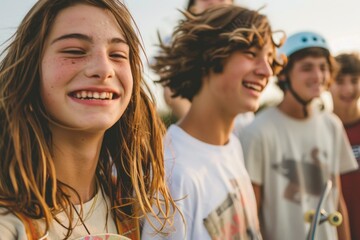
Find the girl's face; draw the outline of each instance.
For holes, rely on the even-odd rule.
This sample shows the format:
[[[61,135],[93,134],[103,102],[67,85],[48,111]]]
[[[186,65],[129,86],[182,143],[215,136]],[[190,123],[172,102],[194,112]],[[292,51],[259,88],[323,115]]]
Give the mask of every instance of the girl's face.
[[[130,100],[133,86],[133,81],[129,58],[129,48],[122,31],[111,13],[103,9],[83,4],[78,4],[61,11],[56,18],[53,26],[45,43],[43,56],[41,64],[41,77],[40,92],[43,103],[50,117],[56,122],[68,127],[91,132],[104,131],[112,126],[123,114]]]
[[[196,13],[200,13],[204,11],[210,7],[220,4],[231,4],[234,2],[231,0],[195,0],[194,4],[191,9],[192,12]]]

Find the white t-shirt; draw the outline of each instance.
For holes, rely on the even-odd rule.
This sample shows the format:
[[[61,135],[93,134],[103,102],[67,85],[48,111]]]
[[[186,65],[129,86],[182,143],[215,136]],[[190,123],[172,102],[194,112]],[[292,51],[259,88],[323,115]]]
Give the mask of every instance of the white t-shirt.
[[[96,196],[89,201],[83,204],[83,220],[91,235],[95,235],[108,233],[117,234],[116,226],[109,211],[107,222],[106,217],[110,204],[108,197],[104,198],[100,190],[99,190]],[[6,215],[0,215],[0,240],[11,240],[15,239],[20,240],[27,240],[24,224],[13,214],[10,213]],[[55,240],[59,239],[63,239],[67,232],[67,230],[57,222],[53,221],[48,233],[47,239]],[[74,218],[73,222],[76,226],[71,235],[70,239],[82,239],[89,234],[87,232],[74,211]],[[62,224],[67,227],[68,225],[68,221],[65,214],[61,211],[57,216]],[[42,234],[44,232],[45,226],[43,221],[40,220],[36,222]],[[0,208],[0,213],[5,213],[5,208]],[[76,206],[76,207],[80,213],[80,206]],[[129,238],[122,237],[122,239],[127,239]],[[113,240],[114,236],[112,236]]]
[[[219,239],[260,239],[255,199],[250,180],[243,163],[243,155],[240,143],[235,136],[231,135],[229,143],[223,146],[212,145],[199,141],[188,134],[176,125],[172,125],[168,130],[165,140],[165,161],[167,180],[172,195],[183,214],[185,219],[186,227],[177,213],[172,233],[162,239],[181,239],[196,240]],[[155,239],[153,235],[148,234],[153,232],[146,222],[142,234],[142,239]],[[162,238],[157,235],[158,239]]]
[[[246,113],[241,113],[236,116],[234,120],[234,125],[233,132],[235,136],[240,137],[241,131],[244,127],[248,125],[254,120],[255,116],[254,112],[244,112]]]
[[[304,120],[297,120],[286,115],[275,107],[269,107],[258,114],[253,122],[243,129],[240,139],[244,149],[245,163],[251,179],[255,183],[263,187],[261,220],[264,239],[289,240],[305,240],[311,224],[304,222],[304,214],[309,210],[315,209],[324,184],[327,179],[331,179],[335,184],[335,179],[339,174],[358,168],[340,120],[333,114],[327,111],[315,112],[313,116]],[[318,239],[332,240],[337,238],[336,228],[327,223],[322,223],[318,229]],[[338,188],[334,186],[331,194],[326,200],[325,210],[331,213],[338,209]]]

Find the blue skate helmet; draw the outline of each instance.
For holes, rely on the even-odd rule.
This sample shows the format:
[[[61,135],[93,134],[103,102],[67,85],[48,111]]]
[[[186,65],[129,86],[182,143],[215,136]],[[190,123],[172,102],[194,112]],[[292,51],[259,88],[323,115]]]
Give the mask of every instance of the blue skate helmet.
[[[294,53],[298,51],[306,48],[315,47],[323,48],[329,51],[329,47],[324,37],[314,32],[306,31],[302,32],[299,32],[288,37],[284,44],[278,50],[280,54],[284,54],[288,57]]]
[[[313,48],[313,47],[325,49],[326,51],[330,52],[327,42],[324,37],[317,33],[309,31],[302,31],[289,36],[283,45],[278,49],[278,53],[284,55],[289,58],[293,54],[301,50],[308,48]],[[303,105],[304,116],[306,117],[308,115],[306,107],[312,100],[305,100],[300,97],[294,90],[291,85],[289,78],[278,83],[284,89],[288,89],[299,103]]]

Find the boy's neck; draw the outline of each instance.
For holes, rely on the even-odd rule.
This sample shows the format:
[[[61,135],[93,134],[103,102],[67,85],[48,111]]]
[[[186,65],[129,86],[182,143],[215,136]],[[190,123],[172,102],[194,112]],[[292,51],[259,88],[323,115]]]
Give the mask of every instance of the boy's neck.
[[[188,113],[179,123],[179,127],[193,137],[203,142],[214,145],[224,145],[228,143],[230,134],[232,130],[234,118],[225,119],[224,116],[219,115],[204,111],[197,111],[196,107],[192,105]]]
[[[334,101],[334,112],[340,119],[343,123],[344,124],[349,124],[355,122],[360,119],[360,100],[357,105],[354,105],[350,107],[348,107],[338,106]]]
[[[293,97],[291,93],[287,92],[284,95],[284,99],[282,100],[278,106],[278,109],[287,115],[293,118],[298,119],[305,119],[311,116],[312,113],[311,102],[310,103],[306,105],[307,116],[305,116],[304,111],[304,105],[302,104]]]

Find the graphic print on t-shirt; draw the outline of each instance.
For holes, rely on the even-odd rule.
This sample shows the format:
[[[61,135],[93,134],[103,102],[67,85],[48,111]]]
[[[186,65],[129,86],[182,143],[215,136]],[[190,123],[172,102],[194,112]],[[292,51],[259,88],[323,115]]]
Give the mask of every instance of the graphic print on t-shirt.
[[[260,234],[256,232],[256,230],[250,228],[248,216],[246,206],[246,202],[242,195],[238,184],[236,180],[230,181],[234,187],[235,191],[234,193],[229,193],[224,201],[212,212],[203,220],[205,226],[212,240],[225,240],[236,239],[253,240],[262,239],[258,237]]]
[[[277,173],[283,176],[289,180],[288,184],[284,192],[284,198],[292,202],[297,203],[301,203],[301,198],[304,194],[316,196],[320,196],[324,182],[328,179],[330,175],[327,166],[323,165],[321,160],[322,158],[326,159],[327,155],[326,152],[321,153],[318,148],[314,147],[307,156],[300,160],[284,158],[280,163],[274,164],[273,163],[272,167]]]

